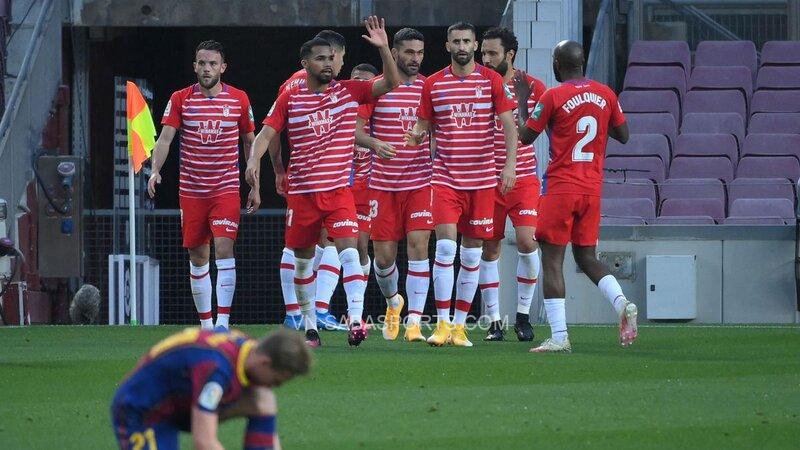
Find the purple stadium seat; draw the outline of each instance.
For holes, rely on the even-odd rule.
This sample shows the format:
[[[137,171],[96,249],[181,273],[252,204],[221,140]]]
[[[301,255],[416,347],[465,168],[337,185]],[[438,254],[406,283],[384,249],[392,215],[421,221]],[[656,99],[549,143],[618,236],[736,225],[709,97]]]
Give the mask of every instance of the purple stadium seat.
[[[655,185],[650,180],[632,180],[625,182],[618,180],[607,180],[603,182],[602,199],[621,199],[644,198],[650,199],[654,205],[657,203]]]
[[[682,179],[689,178],[707,178],[720,179],[727,183],[734,178],[734,171],[733,164],[730,159],[726,157],[716,156],[705,157],[701,158],[681,156],[674,158],[670,167],[670,178],[678,178]]]
[[[716,223],[712,217],[708,216],[660,216],[655,219],[654,225],[715,225]]]
[[[635,199],[603,199],[601,203],[601,214],[610,218],[641,218],[647,223],[652,222],[655,218],[655,207],[652,201],[646,198],[639,198]]]
[[[668,141],[665,135],[657,134],[632,134],[628,142],[623,144],[611,139],[608,142],[606,150],[606,156],[658,156],[666,165],[670,160],[670,150]]]
[[[768,134],[758,133],[748,135],[745,140],[742,150],[742,157],[747,156],[755,156],[759,155],[766,156],[793,156],[800,160],[800,135],[794,134]]]
[[[683,114],[703,112],[706,113],[727,113],[731,112],[739,114],[742,118],[743,122],[747,122],[747,106],[746,101],[739,91],[735,90],[720,90],[718,91],[691,91],[686,94],[683,105]]]
[[[723,224],[728,225],[787,225],[787,220],[782,219],[777,217],[740,217],[731,217],[724,219]]]
[[[619,101],[622,108],[625,113],[662,113],[664,112],[672,114],[675,118],[677,124],[680,120],[680,104],[677,96],[674,92],[663,90],[658,90],[654,91],[623,91],[619,96]]]
[[[800,113],[757,113],[752,116],[748,129],[748,134],[763,133],[781,133],[800,134]]]
[[[788,200],[795,204],[795,187],[788,179],[780,178],[737,178],[728,184],[728,199],[729,209],[734,200],[745,198],[783,198]]]
[[[722,199],[714,198],[671,198],[664,201],[661,207],[660,216],[691,216],[710,217],[716,221],[722,220],[725,216],[724,203]]]
[[[750,218],[766,219],[760,223],[774,223],[774,220],[766,220],[777,218],[782,219],[785,224],[794,224],[796,220],[795,210],[792,202],[786,199],[748,199],[738,199],[733,202],[730,210],[729,219]],[[726,223],[734,223],[737,221],[726,221]]]
[[[739,156],[736,139],[732,134],[684,133],[678,136],[675,149],[674,156],[726,156],[732,161],[735,169],[738,162]]]
[[[645,225],[647,224],[643,218],[639,217],[615,217],[601,216],[601,225],[619,225],[630,226]]]
[[[667,199],[682,198],[711,198],[718,199],[724,202],[725,198],[725,190],[722,182],[718,179],[703,178],[699,179],[693,179],[689,178],[683,179],[678,179],[672,178],[667,180],[661,185],[659,190],[660,198],[662,202]]]
[[[656,67],[632,66],[627,69],[624,81],[623,90],[669,90],[673,91],[682,99],[686,89],[686,78],[685,73],[682,68],[676,67]]]
[[[605,159],[605,176],[607,179],[624,180],[631,180],[640,179],[651,180],[657,183],[663,182],[666,178],[666,164],[659,157],[653,156],[612,156]]]
[[[800,89],[800,66],[785,67],[775,66],[766,66],[759,69],[756,85],[756,90],[769,90]]]
[[[737,147],[740,147],[744,141],[745,131],[744,123],[741,117],[736,113],[689,113],[684,118],[681,127],[681,133],[709,133],[730,134],[734,136],[737,142]]]
[[[628,59],[628,66],[678,66],[684,70],[687,80],[691,69],[691,56],[688,44],[684,41],[636,41],[632,45]]]
[[[741,158],[737,171],[737,177],[744,178],[785,178],[790,180],[795,184],[800,178],[800,163],[794,156],[749,156]]]
[[[780,66],[793,65],[800,65],[800,41],[768,41],[762,46],[761,61],[761,66],[770,65]]]
[[[751,97],[753,91],[752,76],[748,68],[741,66],[720,67],[710,66],[701,66],[695,68],[691,75],[689,83],[688,90],[739,90],[742,94],[746,101]]]
[[[626,115],[628,125],[631,134],[661,134],[667,137],[670,147],[673,148],[677,138],[677,123],[672,115],[668,113],[632,113]]]
[[[751,77],[754,82],[757,69],[757,57],[755,45],[750,41],[703,41],[698,44],[695,54],[695,67],[704,66],[743,66],[748,68],[751,72]]]
[[[800,112],[800,90],[787,90],[783,91],[765,90],[760,91],[756,91],[751,100],[750,115],[761,112],[792,113]]]

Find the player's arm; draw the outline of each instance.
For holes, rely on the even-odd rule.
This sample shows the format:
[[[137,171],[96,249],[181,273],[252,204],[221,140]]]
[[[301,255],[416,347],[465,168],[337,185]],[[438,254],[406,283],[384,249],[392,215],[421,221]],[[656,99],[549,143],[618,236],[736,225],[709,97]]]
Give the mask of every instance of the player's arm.
[[[608,135],[624,145],[629,140],[629,131],[624,114],[616,96],[611,92],[611,115],[609,125]]]
[[[407,145],[412,146],[419,146],[424,140],[430,129],[430,121],[424,119],[418,118],[417,122],[411,130],[404,133],[404,139]]]
[[[516,160],[517,154],[518,134],[512,111],[506,111],[498,115],[503,127],[503,129],[506,151],[506,162],[501,174],[501,192],[504,194],[508,193],[514,186],[516,177]]]
[[[280,136],[276,135],[270,142],[268,148],[268,152],[275,177],[276,190],[279,195],[285,196],[285,192],[284,192],[286,173],[281,154],[282,149]]]
[[[150,178],[148,181],[148,193],[152,199],[155,195],[155,189],[156,185],[161,183],[161,178],[160,171],[169,153],[171,144],[177,132],[176,128],[168,125],[164,125],[153,150],[152,155],[152,173]]]
[[[248,161],[245,176],[246,180],[251,187],[256,187],[260,184],[258,179],[261,159],[266,152],[270,143],[277,135],[277,131],[269,125],[264,125],[254,140]]]
[[[207,412],[196,406],[193,406],[191,414],[191,431],[194,448],[198,450],[225,450],[217,437],[218,421],[218,415],[214,412]]]
[[[612,138],[623,144],[627,143],[629,136],[629,129],[627,123],[623,122],[622,124],[616,127],[610,127],[609,130],[608,135]]]
[[[358,117],[357,119],[356,132],[356,144],[362,147],[368,148],[375,152],[380,158],[389,159],[393,158],[396,154],[394,147],[389,144],[371,136],[364,132],[364,127],[366,123],[365,119]]]
[[[530,113],[528,109],[528,99],[531,95],[531,88],[526,77],[525,72],[520,70],[516,72],[513,79],[517,102],[518,121],[517,128],[519,140],[523,145],[527,145],[533,142],[538,137],[539,133],[527,127],[526,123],[530,117]]]
[[[392,56],[389,45],[389,40],[385,30],[385,20],[376,16],[369,16],[364,22],[368,35],[362,35],[362,37],[379,50],[383,66],[383,77],[375,81],[372,85],[372,95],[375,99],[391,91],[399,85],[400,81],[400,77],[397,65]]]

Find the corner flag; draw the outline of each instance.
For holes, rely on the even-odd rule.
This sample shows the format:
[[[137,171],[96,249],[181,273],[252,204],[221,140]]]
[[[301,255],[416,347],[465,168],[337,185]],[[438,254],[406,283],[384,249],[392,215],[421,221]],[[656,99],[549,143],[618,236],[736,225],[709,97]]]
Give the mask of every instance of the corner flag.
[[[149,158],[155,145],[155,139],[156,131],[150,111],[141,93],[136,85],[132,81],[127,81],[126,86],[128,148],[135,174],[141,170],[143,162]]]

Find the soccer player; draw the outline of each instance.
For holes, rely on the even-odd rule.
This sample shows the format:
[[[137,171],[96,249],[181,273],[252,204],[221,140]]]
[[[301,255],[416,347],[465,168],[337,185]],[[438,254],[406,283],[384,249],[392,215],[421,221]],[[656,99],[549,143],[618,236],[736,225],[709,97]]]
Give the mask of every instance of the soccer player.
[[[568,337],[565,315],[565,289],[563,275],[563,261],[567,243],[571,242],[575,260],[578,266],[599,288],[606,299],[611,303],[619,317],[619,335],[621,346],[629,346],[637,338],[637,306],[626,299],[617,280],[594,255],[599,236],[604,154],[608,136],[624,144],[628,140],[629,131],[615,93],[607,86],[584,77],[584,55],[582,45],[574,41],[562,41],[556,45],[553,55],[553,69],[556,79],[563,84],[544,92],[529,118],[526,100],[530,92],[529,84],[522,74],[515,76],[519,114],[519,131],[522,144],[530,144],[545,128],[550,128],[550,148],[551,160],[545,175],[545,187],[540,202],[537,238],[542,251],[545,307],[552,336],[530,352],[571,352],[571,345]]]
[[[386,340],[395,340],[399,332],[400,314],[405,302],[398,289],[399,272],[396,263],[398,241],[407,238],[408,268],[406,282],[406,294],[409,299],[408,319],[404,339],[408,341],[426,341],[419,327],[429,288],[430,268],[428,257],[428,244],[433,224],[430,181],[432,169],[431,152],[427,138],[418,145],[405,145],[404,133],[411,130],[415,122],[425,79],[419,72],[424,56],[424,35],[417,30],[404,27],[394,35],[392,52],[402,81],[399,87],[370,105],[364,105],[359,111],[359,124],[371,121],[372,137],[360,132],[361,128],[357,128],[357,139],[373,150],[377,158],[373,159],[372,172],[369,180],[374,212],[371,235],[375,257],[376,280],[387,303],[387,307],[382,334]]]
[[[271,450],[281,448],[276,429],[277,403],[272,389],[297,376],[308,374],[311,363],[311,355],[301,336],[293,332],[281,330],[256,341],[237,331],[219,333],[191,328],[164,339],[146,353],[116,391],[111,407],[112,423],[120,449],[178,450],[180,430],[190,432],[196,449],[223,449],[217,435],[219,422],[235,417],[247,417],[247,424],[244,439],[244,448],[248,450]]]
[[[514,124],[512,94],[497,72],[475,63],[474,54],[478,47],[474,26],[463,21],[448,27],[446,47],[451,56],[452,65],[426,78],[422,94],[417,123],[405,138],[410,145],[420,145],[432,125],[436,142],[436,151],[433,162],[433,218],[437,238],[433,277],[437,314],[437,328],[428,340],[431,345],[440,346],[450,342],[457,346],[472,346],[466,335],[465,327],[466,319],[478,285],[482,241],[493,236],[494,191],[499,181],[495,171],[494,140],[495,116],[499,118],[503,128],[507,158],[500,175],[500,190],[504,195],[511,191],[515,182],[517,134]],[[452,328],[450,324],[450,308],[453,285],[453,264],[456,254],[456,240],[458,231],[462,234],[460,253],[461,268],[457,278],[455,311]]]
[[[534,145],[517,145],[516,182],[513,189],[505,195],[497,189],[495,193],[494,222],[494,235],[489,239],[484,241],[479,273],[479,285],[486,312],[492,322],[485,341],[504,341],[504,332],[499,312],[499,282],[498,261],[501,249],[500,245],[505,233],[506,216],[510,218],[515,229],[518,254],[517,271],[517,311],[514,329],[519,341],[533,341],[533,330],[528,317],[540,267],[537,243],[534,238],[540,189],[540,183],[537,175]],[[499,73],[513,94],[514,61],[518,48],[518,40],[511,30],[495,26],[484,33],[481,46],[483,64]],[[506,154],[504,136],[500,122],[495,121],[494,144],[496,168],[499,177],[505,164]],[[544,83],[529,75],[525,75],[532,92],[528,99],[528,104],[531,109],[545,90]]]
[[[257,168],[270,140],[286,126],[291,150],[287,195],[286,245],[295,253],[295,291],[305,319],[306,337],[309,345],[318,346],[320,341],[316,326],[315,312],[311,304],[314,287],[312,260],[314,248],[323,225],[337,248],[343,273],[343,282],[348,303],[349,345],[357,346],[366,338],[367,328],[363,322],[363,284],[367,281],[361,267],[357,248],[358,226],[352,192],[347,185],[352,164],[358,104],[367,103],[393,89],[399,84],[397,70],[391,55],[383,21],[371,15],[365,22],[368,34],[363,37],[379,50],[383,63],[384,77],[370,81],[350,80],[333,81],[334,52],[328,41],[316,38],[302,45],[300,57],[308,74],[306,79],[280,95],[264,120],[264,126],[256,138],[245,176],[252,187],[257,184]]]
[[[236,267],[233,249],[239,226],[240,213],[238,147],[239,139],[244,140],[244,148],[250,148],[254,139],[254,122],[250,102],[245,92],[221,82],[221,76],[227,69],[223,46],[214,40],[202,41],[197,47],[193,65],[197,78],[197,83],[173,93],[165,109],[162,121],[163,127],[153,152],[151,177],[148,182],[148,191],[151,197],[155,196],[156,185],[162,181],[160,171],[167,157],[177,130],[180,129],[180,200],[183,246],[188,249],[190,261],[190,283],[194,301],[203,330],[214,328],[211,310],[212,288],[209,265],[210,242],[213,237],[217,272],[216,290],[217,306],[216,326],[227,328],[236,284]],[[248,207],[253,200],[258,200],[258,192],[256,188],[249,193]]]

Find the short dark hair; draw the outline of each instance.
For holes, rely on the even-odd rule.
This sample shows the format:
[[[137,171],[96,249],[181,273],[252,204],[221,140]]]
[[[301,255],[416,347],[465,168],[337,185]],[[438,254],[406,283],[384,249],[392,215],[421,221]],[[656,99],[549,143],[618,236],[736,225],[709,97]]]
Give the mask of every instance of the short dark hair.
[[[278,330],[261,339],[256,345],[256,350],[270,358],[271,367],[275,370],[288,372],[293,375],[304,375],[309,372],[312,364],[312,357],[308,346],[305,342],[304,337],[299,333],[287,330]]]
[[[380,72],[379,71],[374,65],[367,63],[362,63],[357,65],[352,69],[351,73],[356,70],[366,72],[373,74],[373,76],[377,76]]]
[[[331,47],[331,43],[327,40],[320,38],[316,37],[306,42],[301,46],[300,53],[300,60],[305,59],[311,55],[313,48],[318,46]]]
[[[346,45],[346,41],[344,37],[340,34],[332,30],[327,29],[319,32],[315,37],[323,39],[329,42],[331,46],[336,47],[341,49],[345,49]]]
[[[475,26],[469,22],[459,21],[449,26],[447,30],[447,34],[448,38],[452,31],[459,30],[467,30],[472,31],[473,35],[477,35]]]
[[[482,39],[484,40],[489,39],[500,39],[502,47],[506,53],[512,49],[515,53],[514,58],[512,58],[512,62],[516,55],[519,46],[517,38],[512,31],[504,27],[492,27],[484,32]]]
[[[214,40],[207,40],[200,42],[196,48],[195,57],[199,51],[202,50],[216,51],[216,52],[220,53],[222,62],[225,62],[225,53],[222,44]]]
[[[425,41],[424,36],[421,32],[413,28],[406,27],[396,32],[393,38],[393,47],[397,48],[401,44],[407,41],[418,40],[423,42]]]

